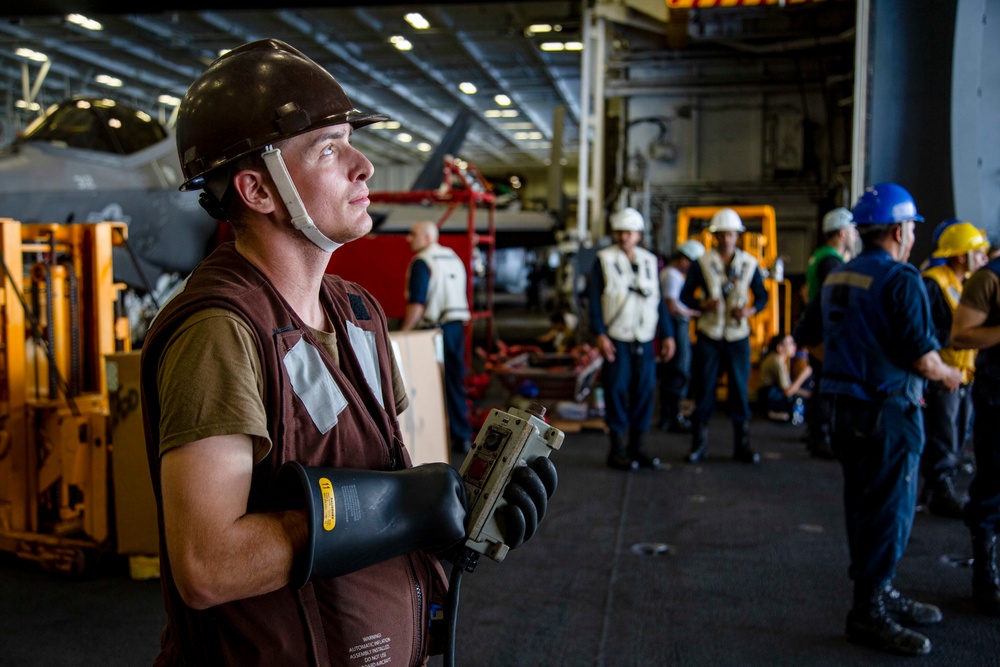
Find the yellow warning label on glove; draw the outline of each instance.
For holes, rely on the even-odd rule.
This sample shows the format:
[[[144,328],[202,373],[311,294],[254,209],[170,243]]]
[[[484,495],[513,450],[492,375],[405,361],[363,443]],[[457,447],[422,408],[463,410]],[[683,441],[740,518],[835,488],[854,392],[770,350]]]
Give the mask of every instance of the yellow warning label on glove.
[[[319,486],[322,498],[323,518],[323,528],[327,531],[332,531],[336,523],[336,505],[333,486],[330,480],[324,477],[319,479]]]

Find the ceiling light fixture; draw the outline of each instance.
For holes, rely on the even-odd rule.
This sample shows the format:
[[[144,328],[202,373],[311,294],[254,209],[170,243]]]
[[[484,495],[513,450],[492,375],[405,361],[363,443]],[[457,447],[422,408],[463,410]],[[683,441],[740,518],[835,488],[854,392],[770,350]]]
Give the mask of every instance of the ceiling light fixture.
[[[365,130],[392,130],[400,128],[400,123],[397,121],[380,121],[367,126],[366,126]]]
[[[104,29],[101,23],[80,14],[73,13],[66,16],[66,20],[71,23],[92,31],[100,31]]]
[[[100,74],[95,77],[95,81],[104,85],[111,87],[117,88],[122,86],[122,81],[115,77],[108,75],[104,74]]]
[[[422,152],[431,152],[432,146],[425,142],[421,142],[417,144],[417,149]]]
[[[484,111],[484,117],[489,118],[510,118],[517,117],[520,113],[515,109],[492,109]]]
[[[405,15],[405,19],[414,29],[421,30],[428,29],[430,26],[429,22],[419,13],[413,12]]]
[[[504,94],[499,94],[495,96],[494,100],[498,105],[503,106],[510,106],[512,102],[508,96]]]
[[[407,51],[412,50],[413,45],[408,40],[401,36],[398,35],[390,37],[389,41],[399,50],[403,51]]]
[[[463,82],[458,85],[460,91],[468,95],[474,95],[477,91],[477,87],[473,83],[469,82]]]
[[[166,94],[162,94],[158,97],[158,101],[162,104],[169,106],[179,106],[181,100],[177,97]]]
[[[540,45],[541,50],[549,52],[556,52],[565,50],[565,45],[561,42],[545,42]]]
[[[405,133],[401,133],[396,136],[398,140],[403,143],[410,143],[413,138],[411,134]]]
[[[583,51],[583,43],[578,41],[571,41],[565,43],[565,49],[568,51]]]
[[[36,111],[40,110],[40,105],[35,102],[29,103],[22,99],[20,99],[15,102],[15,107],[31,111]]]
[[[48,56],[44,54],[28,48],[21,47],[15,51],[16,55],[36,62],[44,62],[48,61]]]
[[[533,24],[528,27],[528,32],[534,34],[548,33],[552,31],[552,26],[549,24]]]

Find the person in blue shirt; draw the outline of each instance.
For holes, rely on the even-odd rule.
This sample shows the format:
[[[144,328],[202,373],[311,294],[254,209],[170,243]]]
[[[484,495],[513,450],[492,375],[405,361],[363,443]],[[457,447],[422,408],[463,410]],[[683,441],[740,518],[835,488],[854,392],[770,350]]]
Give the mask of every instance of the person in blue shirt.
[[[449,430],[453,450],[464,453],[470,450],[472,429],[468,414],[467,396],[464,384],[465,372],[465,325],[471,317],[467,293],[467,275],[464,263],[453,250],[438,243],[439,230],[435,222],[421,221],[412,226],[407,239],[415,255],[408,267],[406,289],[407,305],[401,328],[405,330],[440,327],[444,341],[445,390]]]
[[[949,391],[957,390],[962,378],[958,370],[945,364],[939,355],[926,289],[916,268],[906,262],[913,245],[915,223],[923,221],[909,192],[895,183],[881,183],[866,189],[852,211],[864,247],[859,256],[829,274],[821,290],[823,337],[825,343],[824,374],[819,388],[831,401],[831,440],[844,472],[844,500],[850,558],[849,576],[854,580],[854,601],[847,617],[846,630],[849,641],[885,651],[918,656],[931,651],[930,639],[904,626],[935,624],[943,618],[939,608],[904,597],[893,585],[896,566],[905,550],[913,522],[924,432],[921,404],[926,380],[938,381]]]
[[[606,423],[609,429],[611,443],[607,466],[619,470],[634,470],[640,468],[661,469],[660,460],[643,452],[642,436],[649,430],[654,408],[656,365],[653,340],[661,340],[660,355],[663,361],[669,361],[675,353],[674,329],[660,293],[658,261],[653,253],[638,246],[645,227],[643,216],[634,208],[626,208],[610,216],[614,244],[598,252],[589,279],[590,313],[590,330],[604,359],[601,375],[606,405]]]
[[[681,293],[681,302],[689,308],[700,312],[697,321],[697,341],[693,349],[691,394],[695,401],[695,408],[691,416],[692,430],[692,449],[685,459],[689,463],[701,462],[706,456],[709,420],[715,409],[717,380],[723,370],[727,373],[729,413],[733,428],[735,460],[756,465],[761,457],[750,445],[749,420],[751,415],[748,394],[750,372],[749,319],[766,306],[768,297],[757,261],[753,256],[737,247],[740,235],[746,231],[738,214],[733,209],[723,208],[713,215],[709,229],[715,240],[715,247],[707,251],[692,265]]]

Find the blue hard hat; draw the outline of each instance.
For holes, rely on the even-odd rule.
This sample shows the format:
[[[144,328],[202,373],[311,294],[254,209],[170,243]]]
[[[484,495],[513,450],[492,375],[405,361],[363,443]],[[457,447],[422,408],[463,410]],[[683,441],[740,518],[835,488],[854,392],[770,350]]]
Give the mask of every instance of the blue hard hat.
[[[955,218],[950,218],[945,220],[944,220],[935,227],[932,234],[933,242],[937,244],[943,231],[953,225],[962,222],[962,220]]]
[[[918,214],[914,200],[910,193],[900,185],[893,183],[881,183],[867,187],[852,211],[855,225],[890,224],[910,221],[923,222],[924,218]]]

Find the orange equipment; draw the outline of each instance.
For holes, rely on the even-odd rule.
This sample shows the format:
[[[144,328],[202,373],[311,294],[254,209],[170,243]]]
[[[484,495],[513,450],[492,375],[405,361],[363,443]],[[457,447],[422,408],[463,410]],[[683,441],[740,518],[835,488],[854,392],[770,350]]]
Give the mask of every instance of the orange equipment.
[[[0,219],[0,334],[3,338],[0,353],[0,549],[39,562],[49,570],[82,572],[87,558],[107,545],[111,534],[109,415],[104,355],[131,350],[128,321],[114,316],[123,285],[113,283],[112,246],[124,245],[127,229],[123,223],[106,222],[79,224],[23,224],[9,219]]]
[[[740,235],[739,247],[757,259],[764,279],[764,284],[769,296],[767,307],[750,320],[751,331],[750,336],[751,362],[757,363],[771,338],[781,331],[791,332],[791,313],[790,282],[784,278],[777,247],[776,215],[773,207],[769,205],[749,205],[745,206],[713,206],[685,207],[678,209],[676,245],[693,238],[700,240],[708,250],[714,246],[714,237],[708,230],[709,221],[716,212],[723,208],[733,209],[740,217],[747,231]]]

